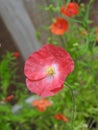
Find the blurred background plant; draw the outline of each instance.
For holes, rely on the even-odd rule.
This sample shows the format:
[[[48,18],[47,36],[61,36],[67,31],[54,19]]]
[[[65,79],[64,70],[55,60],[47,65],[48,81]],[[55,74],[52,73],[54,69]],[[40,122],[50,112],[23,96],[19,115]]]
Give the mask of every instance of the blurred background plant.
[[[93,22],[90,18],[90,14],[92,6],[95,0],[90,0],[87,5],[83,4],[80,0],[77,1],[78,9],[78,13],[71,17],[65,15],[65,11],[62,13],[61,9],[64,5],[64,9],[72,1],[66,0],[63,4],[61,0],[57,0],[55,4],[50,4],[46,7],[41,6],[44,11],[49,11],[55,16],[51,21],[51,25],[44,25],[37,31],[36,35],[39,40],[41,35],[40,31],[44,29],[52,35],[47,38],[47,43],[50,43],[61,46],[69,52],[73,58],[75,62],[75,68],[73,73],[66,79],[65,84],[65,88],[60,92],[54,96],[47,99],[42,99],[39,97],[30,93],[27,89],[25,83],[19,81],[18,71],[21,66],[18,65],[18,61],[17,59],[19,55],[18,53],[6,52],[2,57],[0,64],[0,93],[1,91],[0,98],[0,130],[7,130],[5,129],[11,130],[15,129],[16,130],[71,130],[98,130],[98,99],[97,101],[98,95],[98,45],[97,47],[98,39],[98,27],[92,27]],[[59,35],[52,31],[51,30],[56,21],[58,17],[63,19],[67,21],[68,27],[64,26],[65,32],[63,30],[63,34]],[[62,28],[61,25],[59,23],[59,27]]]

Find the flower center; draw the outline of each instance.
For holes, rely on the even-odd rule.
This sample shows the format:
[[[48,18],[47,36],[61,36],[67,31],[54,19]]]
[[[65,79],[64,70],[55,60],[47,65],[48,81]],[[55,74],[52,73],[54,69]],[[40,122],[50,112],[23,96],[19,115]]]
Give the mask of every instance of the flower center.
[[[62,25],[60,24],[58,24],[58,28],[61,29],[62,29]]]
[[[55,72],[54,69],[54,67],[48,67],[46,70],[46,74],[49,76],[53,76]]]

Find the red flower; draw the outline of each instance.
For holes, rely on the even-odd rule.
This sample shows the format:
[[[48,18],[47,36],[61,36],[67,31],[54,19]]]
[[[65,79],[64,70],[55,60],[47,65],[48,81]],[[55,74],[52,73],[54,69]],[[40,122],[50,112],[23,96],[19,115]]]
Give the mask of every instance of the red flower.
[[[87,35],[87,31],[86,30],[82,30],[81,34],[82,32],[82,35]]]
[[[59,113],[55,115],[55,119],[57,120],[61,120],[65,122],[68,122],[68,118],[67,118],[63,115]]]
[[[97,35],[98,33],[98,28],[97,26],[95,33],[96,32]]]
[[[66,16],[71,17],[75,15],[78,15],[79,9],[80,8],[78,4],[74,2],[70,2],[70,3],[67,4],[69,5],[65,5],[61,7],[61,13],[65,15]]]
[[[3,100],[6,102],[8,102],[14,98],[14,95],[11,95],[7,97]]]
[[[63,84],[68,74],[70,74],[74,68],[74,63],[71,57],[68,52],[67,52],[63,49],[61,47],[55,46],[51,44],[46,44],[48,45],[44,45],[40,50],[36,52],[31,54],[28,58],[25,63],[24,72],[27,78],[26,79],[27,88],[32,92],[33,92],[39,95],[44,97],[49,96],[51,96],[55,94],[60,91],[63,87]]]
[[[47,107],[51,106],[51,102],[49,100],[45,99],[42,99],[38,100],[34,100],[32,103],[32,105],[36,107],[38,111],[43,112],[41,111],[45,111]]]
[[[96,36],[96,42],[98,42],[98,36]]]
[[[68,29],[68,23],[65,19],[61,18],[56,18],[56,21],[53,23],[52,24],[50,27],[51,32],[54,34],[59,35],[63,35]]]
[[[18,58],[20,54],[18,53],[20,52],[14,52],[13,55],[14,57]]]

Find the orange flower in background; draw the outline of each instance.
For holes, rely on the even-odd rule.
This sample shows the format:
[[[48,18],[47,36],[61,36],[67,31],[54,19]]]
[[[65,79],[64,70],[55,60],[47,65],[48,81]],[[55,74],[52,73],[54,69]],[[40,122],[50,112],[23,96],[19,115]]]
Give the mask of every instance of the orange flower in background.
[[[61,120],[65,122],[68,122],[68,118],[67,118],[63,115],[59,113],[55,115],[55,119],[57,120]]]
[[[4,100],[6,102],[7,102],[11,101],[14,97],[14,95],[9,95],[11,96],[7,96]]]
[[[59,35],[63,35],[68,29],[68,22],[63,18],[56,18],[55,22],[51,24],[50,29],[53,34]]]
[[[98,26],[95,31],[96,35],[96,41],[98,44]]]
[[[40,100],[35,100],[32,102],[32,106],[34,106],[38,109],[37,110],[41,112],[46,110],[47,107],[51,106],[51,102],[49,100],[45,99],[38,99]]]
[[[97,35],[98,33],[98,26],[95,31],[96,33]]]
[[[96,42],[98,42],[98,36],[96,36]]]
[[[66,16],[71,17],[77,15],[78,15],[80,6],[75,2],[69,2],[68,5],[65,5],[61,7],[61,13],[65,15]]]
[[[81,34],[82,32],[82,35],[86,35],[87,33],[87,31],[86,30],[82,30]]]
[[[13,55],[14,57],[18,58],[20,56],[19,52],[14,52]]]

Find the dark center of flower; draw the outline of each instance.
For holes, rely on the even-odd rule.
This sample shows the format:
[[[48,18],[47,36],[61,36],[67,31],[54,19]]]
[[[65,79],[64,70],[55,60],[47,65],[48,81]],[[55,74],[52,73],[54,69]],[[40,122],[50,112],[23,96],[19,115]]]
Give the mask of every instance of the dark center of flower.
[[[62,24],[58,24],[58,28],[61,29],[62,29]]]
[[[73,13],[73,9],[70,9],[69,12],[71,15]]]

